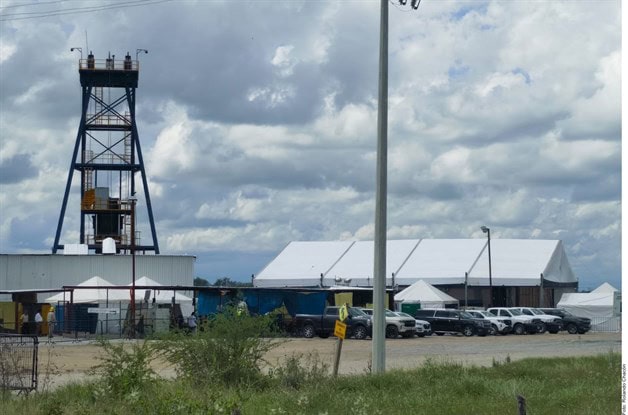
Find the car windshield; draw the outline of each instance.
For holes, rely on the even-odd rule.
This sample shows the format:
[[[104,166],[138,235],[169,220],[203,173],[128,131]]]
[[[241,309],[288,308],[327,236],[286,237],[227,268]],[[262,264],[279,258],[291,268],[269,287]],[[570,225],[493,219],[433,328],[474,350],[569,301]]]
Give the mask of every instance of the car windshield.
[[[479,313],[486,317],[497,317],[496,315],[491,312],[487,311],[478,311],[478,313]]]
[[[572,317],[576,317],[573,314],[568,311],[564,309],[559,310],[566,316]]]
[[[468,311],[466,312],[470,314],[475,318],[483,318],[483,315],[481,314],[477,311]]]
[[[524,314],[520,311],[515,309],[509,309],[510,313],[514,316],[520,316]]]
[[[358,308],[350,307],[349,310],[349,314],[353,317],[359,317],[368,316],[366,313],[359,309]]]
[[[398,315],[402,317],[409,318],[415,318],[410,315],[404,312],[397,312],[397,316]]]
[[[536,315],[545,315],[545,313],[541,310],[535,309],[531,309],[532,313],[534,313]]]
[[[472,318],[470,319],[476,318],[476,317],[469,313],[464,311],[461,311],[460,314],[461,317],[464,318]]]
[[[388,317],[398,317],[398,315],[393,312],[389,310],[385,310],[385,316]]]

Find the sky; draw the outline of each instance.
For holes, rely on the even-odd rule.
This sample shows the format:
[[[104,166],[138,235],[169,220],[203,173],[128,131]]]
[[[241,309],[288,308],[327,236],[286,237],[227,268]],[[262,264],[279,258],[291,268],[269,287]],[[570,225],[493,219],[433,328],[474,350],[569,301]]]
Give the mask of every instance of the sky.
[[[379,39],[379,1],[161,1],[0,1],[0,253],[51,253],[81,111],[81,94],[76,47],[92,51],[97,59],[147,49],[141,54],[136,116],[161,253],[196,255],[195,275],[212,281],[223,276],[246,282],[293,240],[372,240],[374,231]],[[604,282],[621,287],[621,1],[422,1],[417,11],[391,0],[389,5],[388,238],[486,238],[479,227],[489,226],[492,238],[561,239],[582,290],[593,289]],[[79,243],[79,177],[75,175],[60,243]],[[138,229],[148,239],[145,198],[138,193]]]

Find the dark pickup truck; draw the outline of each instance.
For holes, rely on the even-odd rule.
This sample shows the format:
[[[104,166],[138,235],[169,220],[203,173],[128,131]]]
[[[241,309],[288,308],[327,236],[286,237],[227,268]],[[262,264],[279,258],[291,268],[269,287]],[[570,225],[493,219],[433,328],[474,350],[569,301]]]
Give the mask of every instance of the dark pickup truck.
[[[591,321],[589,318],[581,317],[576,316],[563,309],[555,308],[541,308],[540,310],[547,314],[557,316],[562,318],[563,322],[562,328],[566,330],[571,334],[584,334],[591,329]]]
[[[336,306],[326,307],[323,314],[297,314],[294,319],[295,326],[298,332],[307,338],[311,338],[317,335],[322,338],[326,338],[333,334],[336,320],[339,320],[339,311],[340,307]],[[358,309],[350,306],[348,310],[349,315],[344,323],[347,324],[347,329],[346,338],[353,337],[357,339],[364,339],[368,336],[372,336],[372,324],[370,316]]]
[[[471,335],[485,336],[491,331],[491,324],[488,320],[478,319],[462,310],[440,309],[420,309],[415,311],[415,318],[427,321],[431,324],[432,332],[438,335],[442,335],[446,333],[461,333],[465,336],[473,336]]]

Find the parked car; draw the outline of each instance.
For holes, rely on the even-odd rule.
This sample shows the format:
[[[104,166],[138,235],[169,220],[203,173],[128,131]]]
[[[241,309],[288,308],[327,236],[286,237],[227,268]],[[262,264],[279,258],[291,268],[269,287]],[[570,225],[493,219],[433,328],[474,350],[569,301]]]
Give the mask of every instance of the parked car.
[[[525,315],[519,310],[506,307],[493,307],[486,310],[499,317],[507,319],[512,321],[512,332],[518,335],[524,334],[525,333],[534,334],[538,332],[538,326],[530,317]]]
[[[475,334],[482,336],[487,335],[491,327],[490,321],[475,318],[466,312],[461,310],[443,309],[421,309],[415,311],[415,318],[422,319],[429,322],[432,328],[432,331],[438,335],[442,335],[446,333],[461,333],[465,336],[471,336]]]
[[[307,338],[311,338],[317,335],[322,338],[326,338],[333,334],[336,320],[339,320],[339,311],[340,307],[336,306],[325,307],[323,314],[296,314],[294,320],[294,324],[297,331]],[[344,321],[347,325],[347,331],[346,338],[353,337],[357,339],[364,339],[368,336],[372,336],[372,326],[371,317],[366,314],[359,309],[354,307],[348,307],[349,317]]]
[[[512,331],[512,321],[508,319],[498,317],[490,312],[483,310],[467,310],[467,312],[476,318],[488,320],[491,324],[491,328],[488,334],[491,335],[499,334],[506,335]]]
[[[573,334],[584,334],[591,329],[591,319],[583,317],[579,317],[575,316],[566,310],[557,308],[541,308],[540,310],[547,314],[561,317],[563,321],[563,330],[567,330],[568,333]]]
[[[413,337],[416,331],[416,326],[415,319],[410,316],[408,317],[403,317],[387,309],[385,311],[385,319],[386,323],[385,330],[385,334],[387,338],[397,338],[400,334],[404,337]],[[373,315],[373,309],[367,308],[360,308],[363,312],[372,317]]]
[[[555,316],[546,314],[538,309],[530,307],[514,307],[519,310],[524,314],[532,318],[533,322],[537,323],[539,333],[545,333],[546,330],[553,334],[558,333],[562,328],[562,318]]]
[[[429,322],[422,320],[416,319],[409,314],[404,312],[395,312],[399,315],[412,318],[415,322],[416,335],[419,337],[424,337],[432,334],[431,325]]]

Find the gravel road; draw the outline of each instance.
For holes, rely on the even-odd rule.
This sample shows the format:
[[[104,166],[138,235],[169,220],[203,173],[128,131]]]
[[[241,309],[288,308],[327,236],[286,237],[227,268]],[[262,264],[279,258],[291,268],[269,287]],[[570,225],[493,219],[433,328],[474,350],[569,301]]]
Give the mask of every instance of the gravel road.
[[[465,337],[458,335],[432,336],[421,338],[386,340],[386,369],[398,368],[403,369],[418,367],[427,360],[455,362],[469,365],[490,366],[493,361],[518,360],[530,357],[557,357],[594,355],[612,352],[621,353],[621,333],[589,333],[582,335],[571,335],[564,332],[557,334],[516,335],[475,337]],[[53,344],[41,343],[39,354],[39,377],[41,387],[52,388],[73,381],[79,381],[88,377],[88,371],[99,362],[97,357],[101,351],[99,347],[90,342],[77,343],[58,341]],[[310,339],[293,338],[279,340],[279,345],[266,355],[266,359],[272,366],[293,354],[300,354],[306,356],[311,353],[317,353],[321,360],[332,366],[337,341],[335,338],[323,339],[316,338]],[[341,374],[364,374],[370,366],[372,344],[370,340],[351,340],[344,340],[339,370]],[[173,370],[166,362],[154,362],[154,368],[161,376],[168,377],[175,375]]]

